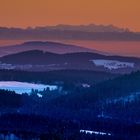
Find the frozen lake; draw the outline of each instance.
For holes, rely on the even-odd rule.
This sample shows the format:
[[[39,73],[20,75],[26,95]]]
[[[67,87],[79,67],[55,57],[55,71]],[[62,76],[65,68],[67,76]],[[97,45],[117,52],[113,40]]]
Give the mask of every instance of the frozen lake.
[[[40,91],[42,91],[47,88],[49,88],[51,90],[56,90],[57,88],[58,87],[54,85],[50,85],[36,84],[24,82],[10,81],[0,81],[0,89],[8,90],[13,91],[14,91],[19,94],[26,93],[30,94],[32,89]]]

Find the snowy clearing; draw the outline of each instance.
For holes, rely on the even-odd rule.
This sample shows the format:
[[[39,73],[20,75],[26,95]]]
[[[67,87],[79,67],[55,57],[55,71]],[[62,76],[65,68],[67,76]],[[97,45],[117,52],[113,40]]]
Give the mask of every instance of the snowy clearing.
[[[50,85],[36,84],[24,82],[10,81],[0,81],[0,89],[8,90],[13,91],[14,91],[19,94],[26,93],[30,94],[32,90],[32,89],[40,91],[43,91],[44,89],[49,88],[51,90],[56,90],[58,87],[55,85]]]
[[[106,135],[111,136],[111,134],[109,133],[102,132],[96,131],[84,130],[80,130],[80,133],[90,134],[93,135],[91,134],[100,135]]]
[[[128,68],[134,68],[134,63],[127,62],[123,62],[116,60],[108,60],[100,59],[96,59],[94,60],[89,60],[91,61],[97,66],[104,66],[102,67],[106,68],[110,70],[115,69],[126,68],[130,67]]]

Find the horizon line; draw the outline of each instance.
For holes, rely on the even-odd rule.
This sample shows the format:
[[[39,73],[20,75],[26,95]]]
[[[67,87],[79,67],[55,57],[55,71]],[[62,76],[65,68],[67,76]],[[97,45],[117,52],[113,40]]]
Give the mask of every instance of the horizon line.
[[[140,32],[140,31],[135,31],[129,28],[130,27],[125,27],[119,26],[112,24],[98,24],[94,23],[84,24],[72,24],[58,23],[59,24],[54,24],[50,25],[52,24],[44,25],[36,25],[22,26],[1,26],[0,24],[0,28],[6,28],[13,29],[11,28],[25,29],[31,29],[29,28],[34,29],[41,27],[50,27],[65,26],[88,26],[92,25],[99,26],[103,26],[108,27],[106,26],[111,26],[121,29],[128,30],[132,32]]]

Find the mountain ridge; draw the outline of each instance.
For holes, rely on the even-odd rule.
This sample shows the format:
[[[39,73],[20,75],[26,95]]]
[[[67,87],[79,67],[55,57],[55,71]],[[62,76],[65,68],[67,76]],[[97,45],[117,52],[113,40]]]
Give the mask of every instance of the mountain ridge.
[[[0,56],[1,56],[17,53],[25,51],[34,50],[38,50],[47,51],[49,52],[62,54],[65,53],[82,52],[95,52],[101,54],[106,54],[103,52],[99,51],[86,48],[76,45],[67,44],[58,42],[48,41],[27,41],[25,42],[24,42],[20,44],[4,46],[5,47],[0,47]]]
[[[80,52],[72,53],[58,54],[50,52],[46,52],[39,50],[31,50],[29,51],[28,51],[17,53],[11,55],[7,55],[0,58],[1,66],[2,66],[10,68],[13,66],[13,68],[26,68],[24,69],[28,68],[31,70],[43,70],[44,68],[44,71],[53,70],[71,69],[88,70],[105,71],[109,72],[113,72],[117,73],[121,72],[125,73],[135,71],[140,69],[140,58],[133,57],[113,56],[104,55],[96,53],[88,52]],[[10,67],[9,65],[10,63]]]

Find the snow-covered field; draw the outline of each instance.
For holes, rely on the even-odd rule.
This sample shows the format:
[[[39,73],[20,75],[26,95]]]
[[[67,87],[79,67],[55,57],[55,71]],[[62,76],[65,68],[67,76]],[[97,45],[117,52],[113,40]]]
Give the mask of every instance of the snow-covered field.
[[[97,66],[104,66],[102,67],[106,68],[110,70],[114,70],[112,69],[116,70],[114,69],[127,68],[134,68],[134,63],[127,62],[123,62],[116,60],[108,60],[100,59],[96,59],[94,60],[90,60]]]
[[[30,94],[32,90],[32,89],[40,91],[42,91],[47,88],[51,89],[49,90],[54,90],[58,88],[58,87],[54,85],[50,85],[36,84],[23,82],[11,81],[0,81],[0,89],[8,90],[13,91],[14,91],[19,94],[26,93]]]

